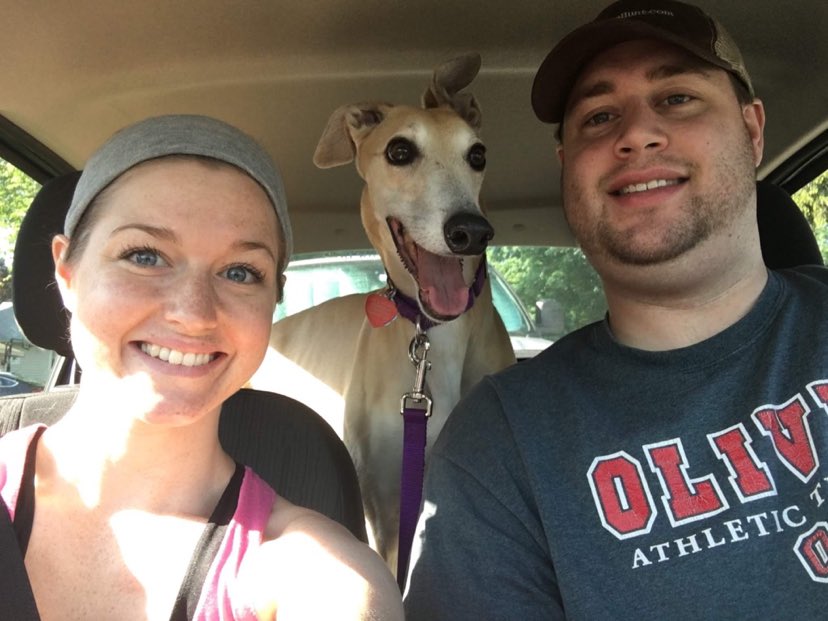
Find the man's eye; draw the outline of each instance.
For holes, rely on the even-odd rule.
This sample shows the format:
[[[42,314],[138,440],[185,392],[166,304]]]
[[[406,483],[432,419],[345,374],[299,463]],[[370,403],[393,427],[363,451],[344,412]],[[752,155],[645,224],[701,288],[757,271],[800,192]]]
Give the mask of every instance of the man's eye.
[[[693,99],[691,96],[683,94],[676,94],[668,96],[665,100],[665,103],[670,106],[678,105],[689,102]]]
[[[236,265],[228,268],[224,273],[227,279],[237,283],[247,284],[261,282],[264,277],[260,271],[248,265]]]
[[[587,119],[585,124],[591,126],[595,126],[600,125],[607,122],[611,120],[612,116],[609,112],[601,112],[592,116]]]

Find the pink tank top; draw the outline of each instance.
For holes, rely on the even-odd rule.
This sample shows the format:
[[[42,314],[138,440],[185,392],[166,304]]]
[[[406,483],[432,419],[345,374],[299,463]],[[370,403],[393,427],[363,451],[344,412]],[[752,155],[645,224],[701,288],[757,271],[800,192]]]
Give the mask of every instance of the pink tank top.
[[[237,578],[243,567],[248,552],[255,550],[260,546],[276,497],[275,491],[248,467],[238,466],[237,471],[216,508],[194,553],[172,617],[186,615],[187,602],[196,601],[192,593],[201,585],[195,611],[191,618],[201,621],[223,621],[257,619],[255,610],[235,592]],[[35,448],[43,425],[34,425],[9,433],[0,438],[0,494],[5,502],[16,528],[25,532],[25,543],[21,541],[24,555],[33,516],[33,493],[27,493],[27,486],[33,486]],[[25,508],[18,508],[18,501],[31,505],[27,517]],[[218,525],[213,519],[223,513],[230,519],[218,519]],[[29,520],[28,526],[18,522]],[[205,573],[204,567],[207,562],[209,566]]]

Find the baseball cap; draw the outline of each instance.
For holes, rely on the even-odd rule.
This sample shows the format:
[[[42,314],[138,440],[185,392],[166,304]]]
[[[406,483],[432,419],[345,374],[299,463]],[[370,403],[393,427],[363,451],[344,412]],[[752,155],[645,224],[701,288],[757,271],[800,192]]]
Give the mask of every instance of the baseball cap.
[[[142,162],[170,155],[194,155],[212,158],[235,166],[257,181],[266,193],[277,215],[285,241],[285,261],[289,258],[292,251],[292,236],[283,184],[280,173],[266,151],[251,137],[232,125],[211,117],[199,115],[164,115],[149,118],[129,126],[117,132],[90,157],[80,177],[64,222],[64,233],[70,238],[85,211],[97,195],[122,174]]]
[[[751,96],[755,94],[751,81],[736,43],[721,24],[698,7],[673,0],[620,0],[608,6],[592,21],[574,30],[555,46],[542,63],[535,77],[532,90],[532,106],[537,117],[543,122],[558,123],[562,121],[569,96],[580,72],[591,59],[601,52],[622,42],[640,39],[655,39],[676,45],[697,57],[732,74],[744,84]]]

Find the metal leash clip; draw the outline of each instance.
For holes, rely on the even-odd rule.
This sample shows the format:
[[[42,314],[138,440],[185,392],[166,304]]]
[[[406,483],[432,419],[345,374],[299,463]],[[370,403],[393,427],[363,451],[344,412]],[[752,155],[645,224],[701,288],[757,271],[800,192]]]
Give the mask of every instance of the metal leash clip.
[[[416,326],[416,332],[409,345],[409,359],[416,368],[416,372],[413,391],[403,394],[401,401],[401,414],[404,414],[406,409],[414,408],[424,410],[426,418],[431,415],[432,399],[424,393],[426,372],[431,368],[431,363],[427,359],[427,355],[430,345],[426,332],[422,330],[418,319]]]

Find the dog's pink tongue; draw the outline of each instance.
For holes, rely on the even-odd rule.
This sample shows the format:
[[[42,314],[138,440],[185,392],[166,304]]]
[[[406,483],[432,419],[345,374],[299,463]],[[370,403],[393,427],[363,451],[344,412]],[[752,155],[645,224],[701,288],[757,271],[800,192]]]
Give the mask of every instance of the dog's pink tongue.
[[[468,301],[468,288],[463,278],[461,261],[457,258],[440,256],[421,249],[418,254],[417,269],[419,285],[423,302],[432,310],[440,316],[449,317],[457,316],[465,312]]]

